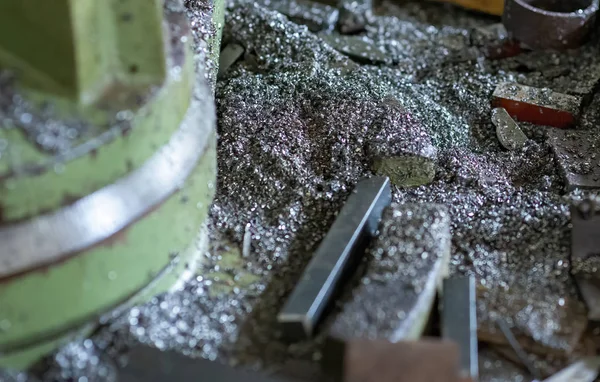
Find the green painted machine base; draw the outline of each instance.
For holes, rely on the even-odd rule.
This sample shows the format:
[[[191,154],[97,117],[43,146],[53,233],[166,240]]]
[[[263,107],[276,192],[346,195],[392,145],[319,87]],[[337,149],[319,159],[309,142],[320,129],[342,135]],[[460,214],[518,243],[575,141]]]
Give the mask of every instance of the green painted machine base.
[[[205,230],[195,239],[197,228],[205,221],[214,192],[214,181],[216,174],[216,138],[213,133],[207,146],[206,151],[195,171],[188,179],[183,189],[146,218],[129,229],[127,240],[119,244],[90,251],[45,271],[31,273],[12,283],[0,283],[0,305],[14,314],[0,313],[0,323],[11,328],[0,333],[0,348],[16,348],[15,342],[27,337],[30,341],[16,350],[0,354],[0,367],[20,370],[28,367],[59,346],[75,338],[88,335],[97,324],[129,307],[143,302],[155,295],[170,290],[187,271],[193,269],[198,260],[201,250],[197,241],[205,241]],[[36,337],[33,329],[37,327],[54,327],[63,323],[67,317],[76,317],[89,310],[89,314],[75,322],[64,324],[65,330],[52,334],[39,333]],[[116,306],[107,305],[126,290],[138,291]],[[187,249],[171,260],[171,249],[179,247],[184,243],[188,243]],[[154,269],[154,275],[142,274],[137,264],[142,258],[145,263],[144,271]],[[173,235],[165,235],[162,225],[157,221],[168,221]],[[153,257],[144,256],[145,252],[163,254]],[[14,319],[15,315],[29,319],[18,322]],[[84,284],[89,284],[81,289],[77,287]],[[115,265],[108,269],[107,264]],[[181,199],[190,201],[183,203]],[[108,315],[101,315],[108,311]],[[22,298],[29,296],[28,300]]]

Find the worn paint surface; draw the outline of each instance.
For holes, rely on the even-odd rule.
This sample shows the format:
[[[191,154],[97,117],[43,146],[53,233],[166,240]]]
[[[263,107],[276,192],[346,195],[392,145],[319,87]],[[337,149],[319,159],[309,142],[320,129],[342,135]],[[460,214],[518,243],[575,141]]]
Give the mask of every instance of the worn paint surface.
[[[0,322],[5,330],[0,331],[0,351],[18,347],[20,342],[42,338],[58,328],[74,328],[84,319],[98,315],[119,303],[153,279],[155,274],[168,264],[173,254],[185,249],[197,234],[197,230],[206,218],[214,190],[214,181],[216,174],[215,136],[194,173],[189,177],[182,190],[145,218],[128,229],[121,240],[91,250],[47,269],[29,273],[0,283],[0,304],[3,308],[0,314]],[[169,222],[169,234],[165,234],[164,222]],[[6,363],[0,357],[0,364]]]
[[[176,47],[184,54],[180,69],[171,72],[163,86],[138,110],[127,110],[117,113],[94,108],[78,106],[65,99],[53,99],[50,104],[57,110],[52,116],[36,115],[39,111],[38,105],[49,101],[39,95],[27,93],[29,102],[18,106],[17,110],[30,108],[32,112],[22,113],[16,111],[12,117],[19,120],[39,118],[38,123],[49,125],[58,120],[65,120],[72,125],[89,124],[91,130],[74,143],[72,148],[63,152],[49,152],[41,149],[32,139],[39,139],[43,134],[36,138],[22,132],[23,128],[0,128],[0,141],[7,141],[7,146],[0,158],[0,189],[0,223],[22,220],[43,212],[51,211],[72,200],[83,196],[109,184],[141,165],[161,146],[166,143],[178,126],[188,107],[193,81],[193,60],[188,43],[184,45],[178,40],[181,46]],[[114,115],[118,120],[120,116],[127,119],[116,121]]]

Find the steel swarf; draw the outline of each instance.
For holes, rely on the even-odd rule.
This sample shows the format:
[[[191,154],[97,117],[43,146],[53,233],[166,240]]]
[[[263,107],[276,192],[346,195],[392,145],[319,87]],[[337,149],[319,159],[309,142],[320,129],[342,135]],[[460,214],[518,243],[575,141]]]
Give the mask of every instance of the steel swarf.
[[[497,328],[494,322],[496,317],[511,317],[516,338],[523,348],[527,351],[539,354],[552,355],[565,358],[577,348],[587,325],[587,318],[585,308],[577,298],[575,293],[562,297],[548,289],[537,286],[533,279],[528,282],[516,282],[505,290],[501,288],[487,288],[482,286],[478,287],[478,336],[480,341],[501,344],[507,343],[505,338]]]
[[[385,209],[379,228],[379,233],[370,246],[367,253],[368,268],[358,284],[346,297],[347,302],[331,326],[329,334],[330,341],[343,341],[354,338],[384,339],[394,341],[416,338],[420,336],[427,322],[436,294],[437,288],[447,271],[451,247],[450,218],[445,206],[436,204],[395,204]]]
[[[256,0],[257,3],[266,7],[274,10],[286,16],[293,22],[299,24],[306,25],[310,31],[315,32],[326,30],[332,30],[338,19],[339,12],[337,8],[329,5],[314,1],[304,0]]]
[[[383,103],[384,112],[376,119],[371,127],[373,135],[367,146],[367,154],[371,159],[372,169],[378,174],[388,176],[396,186],[417,186],[430,183],[434,179],[436,169],[435,164],[437,157],[437,150],[425,128],[411,115],[402,108],[398,101],[392,98],[387,98]]]

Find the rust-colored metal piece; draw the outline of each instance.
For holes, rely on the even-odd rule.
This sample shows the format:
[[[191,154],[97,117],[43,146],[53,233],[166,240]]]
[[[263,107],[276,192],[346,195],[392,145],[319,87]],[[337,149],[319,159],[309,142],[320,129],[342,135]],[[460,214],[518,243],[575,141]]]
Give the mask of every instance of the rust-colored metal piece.
[[[501,83],[496,88],[492,96],[492,108],[500,107],[505,109],[511,116],[519,121],[560,128],[565,128],[570,127],[576,124],[579,116],[582,102],[580,97],[573,96],[555,92],[548,89],[542,89],[525,86],[514,83]]]
[[[459,348],[454,342],[442,340],[428,339],[393,343],[381,340],[356,339],[344,343],[340,343],[333,348],[325,348],[323,361],[326,371],[338,381],[349,382],[460,382],[467,381],[460,375],[459,356]]]
[[[562,50],[576,48],[585,42],[594,23],[598,9],[598,0],[506,0],[503,17],[503,21],[510,35],[533,49],[553,49]]]

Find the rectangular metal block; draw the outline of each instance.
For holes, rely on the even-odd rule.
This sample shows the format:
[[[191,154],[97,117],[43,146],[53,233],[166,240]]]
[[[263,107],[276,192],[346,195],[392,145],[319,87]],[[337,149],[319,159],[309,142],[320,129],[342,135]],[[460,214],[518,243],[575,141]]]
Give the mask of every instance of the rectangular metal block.
[[[554,92],[549,89],[542,89],[530,87],[513,83],[501,83],[496,88],[492,96],[492,107],[500,107],[506,109],[511,116],[520,121],[560,128],[570,127],[576,124],[579,117],[582,101],[580,97]]]
[[[163,382],[170,381],[185,382],[210,381],[251,382],[286,382],[283,380],[254,372],[239,370],[215,361],[211,361],[203,359],[193,359],[174,352],[166,352],[153,348],[142,346],[132,350],[129,355],[127,365],[118,371],[118,382]]]
[[[384,177],[373,177],[359,182],[340,212],[331,228],[318,248],[288,300],[278,316],[278,322],[282,327],[284,336],[293,340],[312,336],[314,330],[344,277],[357,263],[357,258],[363,255],[358,251],[368,238],[376,233],[383,209],[391,203],[391,189],[389,179]]]
[[[366,340],[352,340],[341,344],[336,349],[325,348],[322,363],[326,372],[334,381],[347,382],[460,382],[458,348],[456,344],[450,341],[443,341],[431,339],[423,339],[419,341],[406,341],[394,343],[382,340]]]
[[[600,132],[593,130],[563,130],[553,129],[548,132],[548,142],[552,148],[556,159],[560,167],[560,171],[565,181],[565,188],[569,191],[576,189],[596,189],[600,188],[600,155],[597,154],[600,147]]]
[[[477,380],[479,372],[478,367],[478,350],[477,327],[476,300],[476,288],[474,276],[466,277],[445,279],[443,285],[441,325],[442,338],[455,341],[458,345],[460,349],[460,359],[461,369],[465,375]]]
[[[571,241],[571,256],[572,272],[581,295],[588,308],[588,319],[595,321],[600,321],[600,213],[598,205],[595,201],[587,199],[571,207],[571,220],[572,224]]]
[[[384,211],[377,238],[372,242],[367,252],[368,262],[365,273],[354,288],[349,290],[341,301],[347,301],[329,329],[327,342],[345,342],[358,338],[381,339],[393,342],[419,338],[428,322],[437,293],[443,278],[447,273],[451,249],[450,217],[445,206],[434,204],[405,204],[391,206]]]

